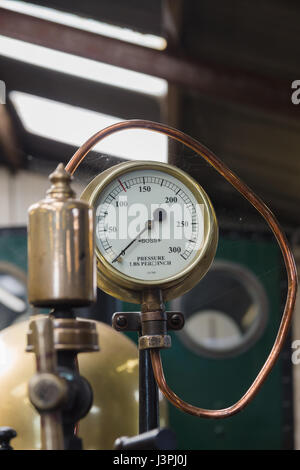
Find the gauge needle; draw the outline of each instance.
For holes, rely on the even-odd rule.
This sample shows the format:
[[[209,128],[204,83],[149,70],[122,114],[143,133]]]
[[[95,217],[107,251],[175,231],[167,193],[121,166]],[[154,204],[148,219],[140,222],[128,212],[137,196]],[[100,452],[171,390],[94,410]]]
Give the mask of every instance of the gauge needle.
[[[153,228],[153,224],[156,219],[160,222],[162,222],[165,217],[165,211],[162,209],[156,209],[153,214],[153,219],[147,221],[143,230],[125,247],[112,261],[112,263],[116,262],[120,257],[125,255],[127,249],[144,233],[147,229],[150,230]]]
[[[125,247],[112,261],[112,263],[113,263],[119,259],[120,257],[125,255],[127,249],[147,230],[151,230],[153,221],[152,220],[148,220],[145,225],[144,229]]]

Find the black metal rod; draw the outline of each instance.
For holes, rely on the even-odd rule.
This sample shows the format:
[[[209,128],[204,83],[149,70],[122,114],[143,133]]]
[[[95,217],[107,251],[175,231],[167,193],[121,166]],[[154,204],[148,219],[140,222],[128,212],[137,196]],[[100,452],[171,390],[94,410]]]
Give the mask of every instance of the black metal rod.
[[[116,440],[115,445],[116,450],[176,450],[176,437],[174,432],[170,430],[165,428],[166,429],[154,429],[145,433],[139,434],[138,436],[128,437],[122,437]]]
[[[143,433],[159,427],[159,401],[158,388],[154,377],[150,354],[150,350],[139,350],[139,434]]]

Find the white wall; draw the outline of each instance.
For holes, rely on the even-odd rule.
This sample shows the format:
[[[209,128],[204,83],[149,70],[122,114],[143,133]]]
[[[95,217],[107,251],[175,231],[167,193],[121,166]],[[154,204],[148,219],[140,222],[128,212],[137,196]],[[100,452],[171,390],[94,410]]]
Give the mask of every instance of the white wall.
[[[14,175],[4,168],[0,168],[0,227],[22,226],[27,225],[27,210],[30,205],[44,198],[47,190],[51,186],[47,176],[34,173],[23,170]],[[72,186],[77,193],[78,198],[81,192],[80,186],[74,182]]]

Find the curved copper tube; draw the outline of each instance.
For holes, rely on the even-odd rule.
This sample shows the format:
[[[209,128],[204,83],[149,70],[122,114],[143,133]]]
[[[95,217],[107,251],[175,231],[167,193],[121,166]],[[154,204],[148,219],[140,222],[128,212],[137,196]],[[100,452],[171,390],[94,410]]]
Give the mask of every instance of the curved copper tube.
[[[219,410],[210,410],[199,408],[185,402],[180,398],[168,387],[164,375],[159,350],[151,350],[151,356],[154,373],[158,386],[167,399],[175,406],[183,411],[196,416],[210,418],[221,418],[230,416],[242,410],[254,397],[269,374],[277,359],[282,348],[288,332],[295,303],[297,290],[297,273],[294,258],[284,233],[272,212],[264,203],[243,181],[209,150],[195,139],[177,130],[163,124],[141,120],[119,122],[98,132],[79,148],[66,166],[66,170],[73,174],[86,155],[99,141],[116,132],[128,129],[146,129],[164,134],[186,145],[201,156],[258,210],[267,222],[273,233],[280,247],[285,263],[288,279],[288,292],[284,311],[275,342],[262,368],[252,384],[240,400],[230,407]]]

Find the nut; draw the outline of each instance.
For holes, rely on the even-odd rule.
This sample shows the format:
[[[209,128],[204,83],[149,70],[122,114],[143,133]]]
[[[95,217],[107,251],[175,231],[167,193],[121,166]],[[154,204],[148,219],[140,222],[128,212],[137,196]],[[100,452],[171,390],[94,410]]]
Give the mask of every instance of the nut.
[[[144,335],[139,338],[139,349],[143,350],[146,349],[158,348],[163,349],[170,348],[171,346],[171,337],[168,335]]]

